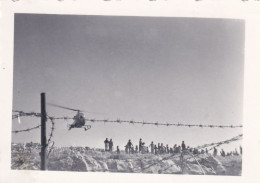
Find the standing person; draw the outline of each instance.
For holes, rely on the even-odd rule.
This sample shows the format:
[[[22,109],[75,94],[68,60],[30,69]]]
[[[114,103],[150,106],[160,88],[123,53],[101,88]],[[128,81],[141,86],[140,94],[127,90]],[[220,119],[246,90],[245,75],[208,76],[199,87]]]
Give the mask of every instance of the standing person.
[[[125,147],[125,152],[127,155],[128,151],[128,145],[123,146]]]
[[[105,141],[104,140],[105,147],[105,151],[108,151],[109,149],[109,141],[107,137]]]
[[[176,153],[177,153],[177,145],[176,143],[173,147],[173,152]]]
[[[158,148],[155,144],[154,148],[155,152],[155,155],[159,154],[158,153]]]
[[[220,153],[221,153],[221,156],[225,157],[225,153],[223,149],[222,150]]]
[[[113,148],[113,143],[112,139],[110,139],[109,144],[109,151],[112,152]]]
[[[135,153],[138,153],[138,145],[136,145],[135,149]]]
[[[148,149],[148,146],[146,149],[145,144],[145,142],[142,142],[142,144],[141,149],[142,147],[141,153],[146,153]]]
[[[161,146],[159,142],[157,148],[158,152],[157,150],[158,154],[160,154],[161,150]]]
[[[180,144],[177,148],[178,153],[181,153],[181,147]]]
[[[172,154],[173,154],[173,148],[170,148],[169,153]]]
[[[235,155],[238,156],[239,155],[237,149],[235,147]]]
[[[208,149],[206,147],[206,154],[208,154]]]
[[[181,144],[182,150],[183,152],[186,148],[186,146],[183,140],[182,142],[182,146]]]
[[[213,154],[215,157],[217,155],[217,151],[216,147],[214,147]]]
[[[140,137],[139,144],[139,152],[143,151],[142,150],[142,148],[143,142],[142,144],[142,139]]]
[[[154,154],[154,145],[153,140],[149,146],[150,148],[151,146],[151,153]]]
[[[120,150],[118,145],[117,148],[117,154],[120,154]]]
[[[130,139],[129,140],[127,144],[127,153],[130,154],[131,149],[133,145]]]
[[[163,154],[165,150],[165,148],[162,142],[161,144],[161,150],[160,154]]]
[[[240,146],[240,155],[242,155],[242,146]]]
[[[135,153],[134,146],[132,146],[131,149],[131,154],[134,154]]]
[[[169,147],[167,143],[166,146],[166,153],[169,154]]]

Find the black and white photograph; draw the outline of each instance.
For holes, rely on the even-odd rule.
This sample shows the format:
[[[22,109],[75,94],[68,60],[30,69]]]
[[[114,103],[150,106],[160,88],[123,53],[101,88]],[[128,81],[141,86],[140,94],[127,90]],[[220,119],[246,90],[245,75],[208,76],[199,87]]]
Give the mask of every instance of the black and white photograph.
[[[11,130],[11,170],[16,171],[24,170],[115,173],[136,174],[166,174],[228,176],[242,176],[243,138],[243,114],[245,39],[245,23],[243,19],[181,17],[89,15],[26,13],[14,13],[12,120]]]

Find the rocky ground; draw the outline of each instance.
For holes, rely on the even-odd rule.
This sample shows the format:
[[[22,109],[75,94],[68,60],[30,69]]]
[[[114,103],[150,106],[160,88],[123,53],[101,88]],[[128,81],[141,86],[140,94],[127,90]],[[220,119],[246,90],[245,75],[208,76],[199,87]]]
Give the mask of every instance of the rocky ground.
[[[54,148],[49,155],[47,162],[47,170],[66,171],[75,171],[108,172],[142,173],[171,174],[197,174],[204,175],[202,174],[211,175],[241,175],[242,165],[242,160],[241,156],[230,156],[226,157],[218,156],[214,157],[210,155],[201,154],[194,157],[189,154],[183,155],[183,161],[181,161],[180,154],[171,155],[171,154],[158,155],[148,154],[126,154],[122,151],[119,155],[114,152],[105,152],[100,149],[94,149],[79,147],[69,147],[65,148]],[[22,144],[12,144],[12,169],[35,170],[40,170],[40,158],[39,154],[40,150],[39,146],[27,147]]]

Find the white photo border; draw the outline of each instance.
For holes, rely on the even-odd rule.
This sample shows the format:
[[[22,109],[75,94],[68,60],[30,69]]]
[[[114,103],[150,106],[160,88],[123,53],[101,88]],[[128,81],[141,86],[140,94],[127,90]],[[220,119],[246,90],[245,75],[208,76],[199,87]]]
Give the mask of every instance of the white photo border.
[[[260,1],[254,0],[249,1],[235,0],[219,0],[221,1],[207,0],[196,1],[194,0],[158,0],[154,1],[144,0],[112,0],[108,1],[100,0],[94,2],[90,0],[25,0],[6,0],[1,2],[1,7],[0,21],[1,25],[0,78],[1,89],[0,96],[1,136],[0,157],[0,182],[58,182],[62,181],[63,183],[70,182],[122,182],[126,183],[150,181],[151,182],[198,182],[202,183],[211,182],[227,182],[231,183],[250,182],[259,182],[259,170],[260,160],[259,156],[260,148],[259,121],[260,117],[259,108],[260,101],[259,96],[260,90],[259,73],[260,63]],[[245,50],[244,83],[244,109],[243,138],[243,161],[242,176],[211,176],[189,175],[170,175],[111,173],[67,172],[55,171],[35,171],[11,170],[11,129],[13,70],[14,13],[58,14],[93,15],[134,16],[191,17],[206,18],[217,18],[240,19],[245,20]]]

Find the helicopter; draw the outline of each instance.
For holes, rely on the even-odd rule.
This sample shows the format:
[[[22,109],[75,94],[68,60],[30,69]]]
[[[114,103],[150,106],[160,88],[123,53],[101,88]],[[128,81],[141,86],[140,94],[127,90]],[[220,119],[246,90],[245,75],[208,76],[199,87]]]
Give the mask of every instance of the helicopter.
[[[76,109],[60,106],[61,105],[52,104],[48,103],[48,105],[69,110],[76,111],[77,113],[73,118],[73,123],[69,125],[69,129],[67,130],[71,130],[73,128],[82,128],[86,131],[90,129],[91,127],[91,125],[85,125],[86,120],[85,117],[84,113],[82,112],[85,112],[78,109]]]

